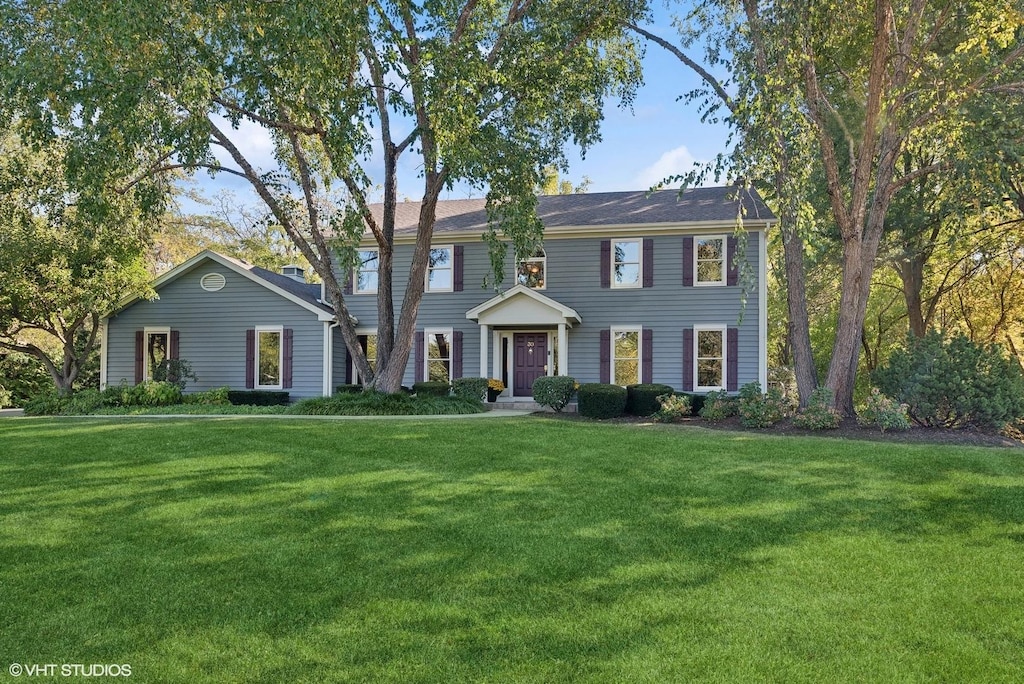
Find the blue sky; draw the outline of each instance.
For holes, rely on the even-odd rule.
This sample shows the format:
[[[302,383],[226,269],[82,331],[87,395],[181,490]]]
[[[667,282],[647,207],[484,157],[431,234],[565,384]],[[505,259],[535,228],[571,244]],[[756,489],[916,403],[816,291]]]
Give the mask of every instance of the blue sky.
[[[695,161],[708,161],[725,148],[726,133],[725,126],[701,123],[693,105],[688,105],[678,98],[699,84],[699,79],[675,57],[659,46],[648,45],[644,59],[644,80],[631,107],[625,109],[616,101],[607,102],[601,132],[602,140],[581,156],[578,149],[567,150],[571,168],[562,177],[576,183],[587,177],[591,180],[590,193],[647,189],[667,176],[692,170]],[[249,158],[265,169],[273,165],[272,146],[266,133],[256,125],[244,122],[233,137]],[[196,185],[204,194],[211,195],[221,189],[231,190],[242,205],[259,206],[259,201],[246,183],[240,179],[225,175],[213,181],[203,172],[196,175]],[[409,156],[400,164],[399,195],[417,199],[422,193],[422,180],[417,177],[414,156]],[[668,14],[662,9],[647,29],[670,40],[675,36]],[[483,194],[468,187],[458,186],[442,199],[459,199]],[[186,203],[186,211],[211,211]]]

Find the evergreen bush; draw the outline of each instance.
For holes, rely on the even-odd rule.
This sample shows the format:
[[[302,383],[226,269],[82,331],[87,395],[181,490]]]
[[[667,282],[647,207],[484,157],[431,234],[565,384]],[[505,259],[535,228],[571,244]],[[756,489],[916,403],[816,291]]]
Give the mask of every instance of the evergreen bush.
[[[654,415],[661,407],[658,397],[666,395],[670,395],[675,391],[672,387],[662,384],[633,384],[626,387],[627,396],[625,412],[631,415],[644,417]]]
[[[451,394],[451,387],[448,383],[440,381],[425,381],[414,383],[412,389],[413,393],[418,396],[425,396],[446,397]]]
[[[576,390],[577,384],[574,378],[569,376],[543,376],[535,380],[532,389],[532,396],[537,403],[550,408],[556,412],[560,412],[570,401]]]
[[[340,384],[335,389],[335,393],[338,394],[355,393],[359,393],[363,391],[362,385],[358,384]]]
[[[586,383],[579,386],[577,391],[578,399],[578,410],[581,416],[600,419],[613,418],[623,415],[625,409],[627,393],[625,387],[616,385],[596,383]]]
[[[228,400],[233,405],[246,405],[261,406],[284,405],[289,404],[289,392],[285,391],[261,390],[248,390],[244,391],[232,390],[228,392]]]
[[[485,395],[488,387],[488,379],[479,377],[464,377],[453,380],[452,385],[452,393],[457,397],[479,401],[483,401]]]

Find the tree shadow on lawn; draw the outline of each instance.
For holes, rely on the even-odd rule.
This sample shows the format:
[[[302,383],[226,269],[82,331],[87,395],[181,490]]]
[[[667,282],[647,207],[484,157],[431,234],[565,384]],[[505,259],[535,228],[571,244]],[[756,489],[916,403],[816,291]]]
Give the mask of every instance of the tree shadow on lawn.
[[[93,432],[94,452],[51,459],[15,458],[0,508],[6,624],[19,627],[0,638],[0,650],[26,662],[57,662],[73,653],[94,662],[136,662],[173,680],[204,672],[212,679],[302,677],[400,678],[413,672],[449,678],[598,676],[604,667],[711,617],[697,598],[748,584],[786,554],[825,538],[881,537],[898,544],[931,541],[952,534],[969,538],[977,528],[1022,524],[1021,468],[944,455],[937,464],[942,474],[923,478],[909,464],[873,455],[798,453],[767,459],[742,439],[693,440],[691,454],[674,456],[679,437],[636,431],[629,439],[644,457],[619,457],[602,448],[613,433],[600,430],[585,444],[570,426],[545,427],[545,438],[577,445],[572,454],[537,443],[538,438],[508,423],[483,436],[410,424],[393,425],[384,440],[339,444],[345,430],[310,436],[307,428],[281,427],[257,443],[246,440],[243,426],[218,425],[200,455],[189,450],[195,438],[169,430],[159,432],[162,451],[141,453],[125,445],[142,425]],[[500,454],[482,447],[501,443]]]

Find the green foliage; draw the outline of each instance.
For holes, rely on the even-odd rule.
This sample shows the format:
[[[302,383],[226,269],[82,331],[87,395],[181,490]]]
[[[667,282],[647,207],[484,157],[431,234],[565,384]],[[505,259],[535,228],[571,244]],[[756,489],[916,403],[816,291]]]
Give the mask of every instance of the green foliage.
[[[424,381],[415,383],[411,389],[415,395],[421,396],[448,397],[451,393],[451,387],[448,383],[439,381]]]
[[[883,433],[887,430],[905,430],[910,428],[910,422],[907,412],[907,406],[881,394],[877,388],[873,388],[871,394],[867,397],[865,405],[857,412],[858,422],[864,425],[877,425]]]
[[[12,395],[11,391],[0,385],[0,409],[6,408],[12,405]]]
[[[358,384],[340,384],[335,389],[335,394],[359,393],[363,391],[362,385]]]
[[[31,398],[40,396],[53,386],[53,380],[37,358],[22,352],[0,352],[0,384],[10,393],[9,398],[10,405],[17,407],[22,405]]]
[[[762,393],[760,382],[750,382],[740,388],[738,410],[742,424],[747,427],[761,428],[770,427],[787,416],[791,410],[792,406],[777,388],[772,388],[766,393]]]
[[[153,381],[147,381],[134,385],[124,384],[107,388],[102,393],[104,406],[143,407],[165,406],[182,403],[182,390],[176,383]]]
[[[532,389],[532,398],[539,404],[550,408],[559,413],[568,405],[576,391],[577,384],[575,378],[568,376],[542,376],[535,380]]]
[[[634,384],[626,386],[627,397],[625,411],[628,415],[641,416],[650,416],[658,412],[661,407],[659,400],[660,396],[674,393],[673,387],[662,384]]]
[[[54,390],[50,390],[28,400],[23,403],[23,408],[25,415],[32,416],[60,415],[71,399],[68,396],[59,394]]]
[[[666,423],[677,422],[686,417],[690,416],[692,411],[689,396],[685,394],[665,394],[657,398],[660,406],[657,412],[653,414],[654,419],[660,422]]]
[[[813,430],[834,429],[839,427],[842,416],[832,405],[834,400],[834,393],[826,387],[818,387],[811,395],[806,407],[793,416],[792,421],[795,426],[805,429]]]
[[[581,416],[599,419],[615,418],[624,414],[627,395],[625,387],[610,384],[592,383],[580,384],[577,390],[578,402],[578,410]]]
[[[333,415],[378,416],[467,414],[479,413],[486,410],[481,401],[477,399],[456,396],[410,395],[403,393],[391,394],[369,390],[358,394],[337,394],[331,397],[319,397],[300,400],[288,409],[288,414],[301,415]]]
[[[205,391],[192,393],[183,395],[182,399],[182,403],[186,404],[207,406],[224,405],[231,405],[229,398],[230,387],[224,386]]]
[[[181,359],[163,359],[153,370],[153,380],[158,381],[170,382],[176,384],[183,390],[188,380],[196,381],[197,377],[194,373],[190,364],[187,360]]]
[[[698,411],[698,415],[702,418],[711,422],[717,422],[738,414],[738,398],[729,395],[725,390],[709,391],[703,398],[703,403]]]
[[[472,400],[482,401],[487,390],[488,382],[488,378],[472,377],[455,378],[452,383],[452,392],[454,396]]]
[[[997,428],[1024,415],[1024,378],[1018,365],[1007,358],[997,345],[978,345],[959,334],[947,340],[937,331],[929,331],[923,338],[908,338],[908,347],[893,353],[886,365],[876,370],[873,379],[882,393],[907,406],[908,415],[917,423],[924,426]]]
[[[233,390],[228,391],[228,399],[231,404],[236,405],[252,405],[259,406],[282,405],[288,405],[290,400],[289,392],[285,391],[265,390],[247,390],[245,391]]]

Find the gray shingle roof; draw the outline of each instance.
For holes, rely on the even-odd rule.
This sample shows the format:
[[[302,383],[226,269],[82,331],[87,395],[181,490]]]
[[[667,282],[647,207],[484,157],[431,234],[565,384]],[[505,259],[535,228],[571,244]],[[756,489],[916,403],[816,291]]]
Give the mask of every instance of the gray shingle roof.
[[[545,227],[613,226],[735,220],[742,204],[745,218],[749,220],[774,220],[774,216],[756,192],[735,186],[688,189],[681,194],[676,190],[664,190],[651,193],[640,191],[540,196],[538,203],[538,215]],[[435,232],[483,232],[487,230],[486,201],[479,199],[438,201]],[[418,225],[420,202],[399,202],[396,208],[396,233],[414,233]],[[379,221],[383,211],[382,204],[370,206]]]
[[[320,284],[302,283],[289,277],[248,263],[239,259],[220,254],[222,258],[229,260],[257,277],[286,291],[313,305],[326,311],[334,310],[319,301],[320,293]]]

